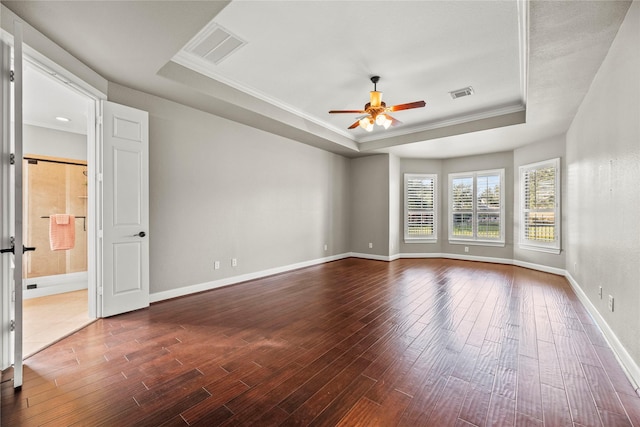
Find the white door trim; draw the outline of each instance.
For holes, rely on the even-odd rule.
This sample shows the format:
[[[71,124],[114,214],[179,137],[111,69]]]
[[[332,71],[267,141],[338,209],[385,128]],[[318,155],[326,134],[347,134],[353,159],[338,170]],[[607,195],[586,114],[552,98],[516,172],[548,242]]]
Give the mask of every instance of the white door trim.
[[[87,115],[87,171],[88,177],[87,182],[88,186],[87,193],[87,230],[88,282],[89,318],[101,317],[101,302],[97,290],[101,285],[101,276],[98,271],[100,264],[97,258],[102,255],[99,246],[100,242],[97,225],[99,219],[98,214],[99,210],[98,191],[99,165],[101,161],[100,154],[102,128],[101,119],[101,101],[107,99],[106,95],[38,52],[25,45],[25,59],[30,65],[55,78],[71,89],[85,96],[89,99]]]
[[[100,284],[98,257],[102,255],[98,247],[99,239],[96,225],[99,219],[97,184],[98,179],[97,166],[100,159],[100,138],[102,127],[98,119],[101,115],[100,102],[107,99],[107,95],[27,45],[23,45],[23,51],[24,61],[57,79],[70,88],[80,93],[88,98],[89,110],[87,114],[87,150],[88,176],[93,178],[88,180],[87,226],[88,248],[88,283],[89,317],[100,317],[101,301],[98,300],[97,289]],[[4,332],[0,338],[0,369],[5,369],[12,363],[11,356],[13,352],[10,335]],[[2,289],[0,313],[0,320],[3,330],[9,331],[9,323],[11,319],[9,307],[11,298],[11,291]],[[5,213],[6,200],[2,200],[3,211],[2,218],[3,235],[8,234],[8,224],[9,218]],[[0,35],[7,46],[13,46],[13,37],[4,30],[0,30]],[[2,272],[3,276],[9,276],[8,267],[12,264],[8,257],[2,257]],[[4,178],[11,173],[7,172],[0,181],[4,185],[10,185]],[[9,135],[8,127],[9,123],[6,123],[1,131]],[[7,111],[8,105],[3,105],[3,111]],[[9,196],[6,190],[4,195]]]
[[[12,233],[13,213],[10,209],[9,200],[12,196],[11,169],[7,159],[11,151],[10,146],[10,130],[11,122],[10,113],[11,109],[9,73],[11,58],[11,46],[3,36],[0,51],[2,56],[0,60],[2,77],[0,81],[0,100],[2,104],[0,110],[2,114],[0,118],[0,152],[2,163],[0,170],[0,196],[2,204],[0,210],[1,225],[0,246],[5,249],[10,247],[9,237]],[[12,260],[11,256],[3,254],[0,258],[0,320],[2,327],[2,331],[0,339],[0,369],[4,370],[11,365],[13,352],[9,327],[11,319],[11,283],[13,279],[11,272]]]
[[[14,21],[14,119],[14,186],[15,190],[13,207],[14,211],[14,264],[13,268],[14,276],[13,284],[14,300],[14,335],[13,340],[14,348],[13,367],[13,384],[15,389],[21,389],[23,380],[23,332],[22,304],[23,282],[23,199],[22,177],[23,145],[22,137],[23,129],[23,89],[23,56],[22,23],[18,21]]]

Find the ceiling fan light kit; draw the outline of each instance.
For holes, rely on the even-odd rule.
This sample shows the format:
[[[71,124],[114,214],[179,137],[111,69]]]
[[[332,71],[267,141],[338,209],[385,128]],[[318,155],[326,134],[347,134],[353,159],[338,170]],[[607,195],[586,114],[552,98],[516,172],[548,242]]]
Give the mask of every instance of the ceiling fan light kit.
[[[391,112],[423,107],[426,105],[425,101],[419,101],[387,107],[382,100],[382,92],[377,91],[377,84],[380,79],[380,76],[372,76],[370,79],[374,86],[374,90],[370,92],[370,102],[366,104],[363,110],[333,110],[329,111],[330,114],[339,113],[349,113],[366,114],[366,116],[361,118],[347,128],[353,129],[359,126],[370,133],[374,129],[374,124],[383,127],[387,130],[390,126],[402,123],[386,113]]]

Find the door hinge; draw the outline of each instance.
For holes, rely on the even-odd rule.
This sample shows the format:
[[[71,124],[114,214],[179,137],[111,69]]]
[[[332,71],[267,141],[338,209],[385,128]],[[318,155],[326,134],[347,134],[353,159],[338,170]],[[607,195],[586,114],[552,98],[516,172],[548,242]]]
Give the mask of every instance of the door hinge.
[[[14,165],[15,163],[15,155],[14,153],[10,153],[9,156],[9,161],[10,165]]]
[[[15,78],[15,75],[14,70],[10,70],[9,76],[10,82],[14,82]]]
[[[96,116],[96,124],[98,125],[102,125],[103,123],[103,116]]]
[[[103,175],[102,173],[98,173],[97,176],[97,180],[98,182],[102,182],[103,180]]]
[[[101,286],[97,288],[97,294],[100,296],[104,295],[103,294],[103,286],[102,288]]]
[[[15,320],[10,320],[9,329],[11,332],[15,331],[15,324],[16,326]]]

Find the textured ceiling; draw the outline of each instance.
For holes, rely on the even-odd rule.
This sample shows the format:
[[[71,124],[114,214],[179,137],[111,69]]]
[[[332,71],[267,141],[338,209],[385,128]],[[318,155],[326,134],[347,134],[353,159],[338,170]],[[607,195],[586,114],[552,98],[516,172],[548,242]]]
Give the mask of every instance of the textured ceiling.
[[[171,1],[124,2],[102,1],[2,1],[9,9],[112,82],[161,96],[239,122],[344,155],[357,156],[365,153],[388,152],[403,157],[441,158],[508,150],[551,136],[565,133],[624,17],[631,2],[615,1],[536,1],[491,2],[473,1],[375,2],[341,2],[266,2]],[[378,87],[389,104],[425,99],[427,108],[396,114],[405,124],[391,132],[372,134],[344,131],[354,117],[329,116],[324,110],[360,108],[368,99],[371,74],[383,76]],[[211,21],[217,22],[246,40],[248,44],[223,61],[211,74],[183,66],[175,55]],[[500,105],[512,106],[526,100],[526,124],[523,110],[486,118],[476,113],[491,110]],[[458,100],[467,104],[454,104],[445,92],[469,85],[474,86],[476,95]],[[529,12],[527,45],[519,38],[523,7]],[[524,81],[520,67],[524,63],[529,68]],[[478,120],[468,122],[473,113]]]
[[[317,123],[358,142],[374,140],[416,131],[524,109],[523,56],[519,43],[521,26],[518,2],[379,2],[364,8],[361,2],[233,2],[218,14],[212,22],[247,43],[215,65],[198,54],[183,50],[175,57],[174,61]],[[374,87],[369,78],[374,75],[382,76],[377,89],[384,92],[383,99],[389,105],[426,100],[426,108],[398,112],[393,116],[403,123],[388,130],[377,126],[369,133],[362,129],[346,130],[359,114],[328,115],[328,111],[335,109],[362,109]],[[467,86],[474,87],[475,95],[455,100],[448,93]]]

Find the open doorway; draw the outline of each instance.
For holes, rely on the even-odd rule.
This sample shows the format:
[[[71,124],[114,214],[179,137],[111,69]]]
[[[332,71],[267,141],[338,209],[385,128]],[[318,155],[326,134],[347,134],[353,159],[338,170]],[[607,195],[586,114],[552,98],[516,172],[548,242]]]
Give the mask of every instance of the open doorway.
[[[25,252],[23,266],[25,278],[23,292],[23,354],[25,358],[91,322],[89,311],[88,246],[88,132],[87,127],[90,104],[95,101],[46,72],[37,63],[25,61],[24,73],[23,128],[23,201],[23,230],[26,247],[35,247],[35,251]],[[54,241],[61,231],[66,241],[61,245]]]

